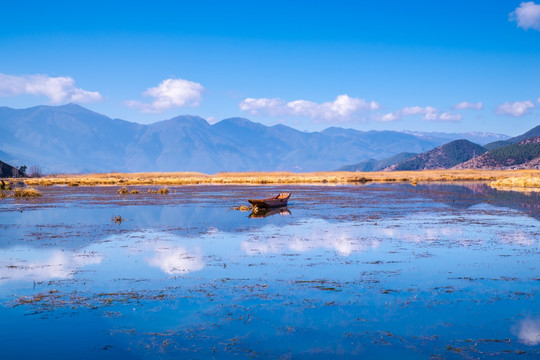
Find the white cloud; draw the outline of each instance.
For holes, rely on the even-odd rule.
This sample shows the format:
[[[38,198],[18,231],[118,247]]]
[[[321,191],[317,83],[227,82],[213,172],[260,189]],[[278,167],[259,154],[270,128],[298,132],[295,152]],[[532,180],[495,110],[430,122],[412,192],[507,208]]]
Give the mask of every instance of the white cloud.
[[[98,101],[102,100],[102,96],[97,92],[87,91],[80,88],[76,88],[74,79],[68,76],[60,77],[52,77],[42,74],[17,76],[4,74],[0,73],[0,96],[12,96],[25,94],[32,95],[43,95],[49,98],[52,103],[56,104],[68,102],[85,103]]]
[[[532,29],[540,31],[540,5],[530,1],[520,3],[520,6],[515,9],[509,16],[509,21],[517,21],[517,26],[522,28],[526,30],[528,29]]]
[[[255,116],[261,110],[273,116],[285,115],[286,105],[285,101],[281,99],[277,98],[270,99],[270,98],[247,98],[239,104],[240,110],[249,112]]]
[[[368,102],[364,99],[356,98],[344,94],[337,96],[335,100],[331,102],[318,103],[306,100],[296,100],[288,102],[278,98],[247,98],[239,103],[239,108],[254,115],[261,113],[265,113],[272,116],[299,116],[308,117],[312,119],[333,122],[343,122],[352,120],[354,116],[362,112],[375,110],[379,108],[379,104],[374,101]]]
[[[218,122],[218,119],[217,118],[213,116],[210,116],[206,118],[206,121],[210,124],[214,124]]]
[[[540,103],[540,96],[537,100],[537,103]]]
[[[428,121],[459,121],[462,119],[462,115],[453,113],[450,111],[446,112],[442,112],[438,109],[430,106],[424,107],[416,106],[411,107],[405,107],[397,111],[385,114],[381,116],[375,117],[376,121],[384,122],[401,120],[400,119],[405,116],[423,115],[421,119]]]
[[[461,102],[453,106],[453,109],[463,110],[464,109],[475,109],[479,110],[483,108],[483,103],[481,102],[473,103],[465,101],[463,102]]]
[[[397,113],[393,112],[382,115],[376,118],[377,121],[383,122],[387,122],[396,121],[400,119],[400,117]]]
[[[519,117],[529,113],[531,108],[534,108],[534,104],[531,101],[527,100],[525,101],[517,101],[512,103],[508,102],[508,101],[502,104],[498,105],[496,112],[497,115],[508,115],[516,117]]]
[[[204,87],[198,83],[182,79],[166,79],[160,83],[157,87],[148,88],[142,95],[154,98],[151,103],[145,103],[134,100],[130,100],[125,102],[128,106],[140,109],[143,113],[154,113],[161,112],[174,107],[193,106],[198,106],[202,98],[202,92],[204,91]]]
[[[440,114],[436,120],[441,121],[455,121],[455,122],[463,120],[462,119],[462,114],[456,114],[449,111],[448,112],[444,112]]]

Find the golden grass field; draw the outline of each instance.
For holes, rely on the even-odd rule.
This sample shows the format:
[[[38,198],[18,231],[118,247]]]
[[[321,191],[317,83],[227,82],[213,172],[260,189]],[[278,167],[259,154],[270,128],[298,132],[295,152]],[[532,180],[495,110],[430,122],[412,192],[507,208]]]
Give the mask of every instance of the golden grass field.
[[[540,175],[540,170],[429,170],[427,171],[380,172],[323,172],[305,173],[271,172],[219,173],[212,175],[208,175],[200,173],[165,172],[143,173],[113,173],[66,175],[52,175],[39,178],[33,178],[21,179],[29,186],[50,186],[54,185],[85,186],[119,185],[123,186],[138,185],[166,185],[170,186],[204,184],[251,184],[255,185],[268,184],[337,184],[375,182],[410,182],[414,184],[420,182],[443,181],[507,181],[512,178],[532,179],[523,182],[524,186],[537,186]]]
[[[529,192],[533,191],[536,192],[540,192],[540,176],[536,175],[537,176],[528,176],[512,177],[501,179],[492,182],[491,181],[489,185],[494,188],[501,190],[508,190],[525,192]]]

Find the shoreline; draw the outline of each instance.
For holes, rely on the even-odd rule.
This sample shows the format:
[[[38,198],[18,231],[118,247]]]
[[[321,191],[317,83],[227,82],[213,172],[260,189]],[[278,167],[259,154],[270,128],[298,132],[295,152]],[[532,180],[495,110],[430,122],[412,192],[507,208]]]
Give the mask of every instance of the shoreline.
[[[20,178],[15,181],[23,181],[27,186],[52,186],[57,185],[80,186],[110,186],[119,185],[123,186],[140,185],[166,185],[175,186],[205,184],[214,185],[226,184],[253,185],[297,184],[361,184],[371,182],[433,182],[484,181],[493,182],[513,178],[540,179],[540,170],[426,170],[424,171],[377,172],[320,172],[306,173],[272,172],[219,173],[211,175],[189,172],[116,173],[74,174],[50,175],[38,178]]]

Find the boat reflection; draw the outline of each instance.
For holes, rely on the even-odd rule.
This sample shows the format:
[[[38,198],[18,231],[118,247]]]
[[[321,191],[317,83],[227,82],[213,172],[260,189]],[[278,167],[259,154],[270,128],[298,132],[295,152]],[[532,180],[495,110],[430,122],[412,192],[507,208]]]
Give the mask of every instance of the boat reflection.
[[[282,216],[286,216],[291,215],[291,211],[286,207],[270,208],[262,208],[254,207],[252,211],[249,216],[251,218],[263,218],[271,216],[278,214]]]

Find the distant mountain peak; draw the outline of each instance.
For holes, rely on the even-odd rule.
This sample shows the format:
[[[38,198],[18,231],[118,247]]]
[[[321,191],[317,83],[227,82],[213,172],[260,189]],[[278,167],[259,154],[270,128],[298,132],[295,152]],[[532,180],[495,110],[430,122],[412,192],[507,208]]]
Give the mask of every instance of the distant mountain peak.
[[[214,125],[214,126],[221,127],[227,126],[246,127],[251,127],[249,128],[258,127],[266,127],[265,125],[255,122],[252,121],[248,119],[240,117],[230,117],[232,118],[227,118],[220,121],[215,124]]]
[[[40,105],[26,109],[26,110],[30,109],[51,110],[57,111],[62,110],[75,110],[89,112],[94,112],[78,104],[74,103],[67,103],[69,104],[57,105]]]
[[[172,124],[170,123],[179,124],[185,126],[202,126],[206,127],[211,125],[205,119],[199,116],[195,115],[180,115],[167,120],[159,121],[149,125],[168,124]]]
[[[460,133],[427,132],[415,131],[402,131],[404,133],[416,136],[420,138],[428,139],[435,138],[440,138],[447,139],[447,141],[451,141],[461,139],[465,139],[480,145],[484,145],[492,142],[506,140],[510,138],[508,135],[496,133],[486,132],[479,132],[475,131]]]

